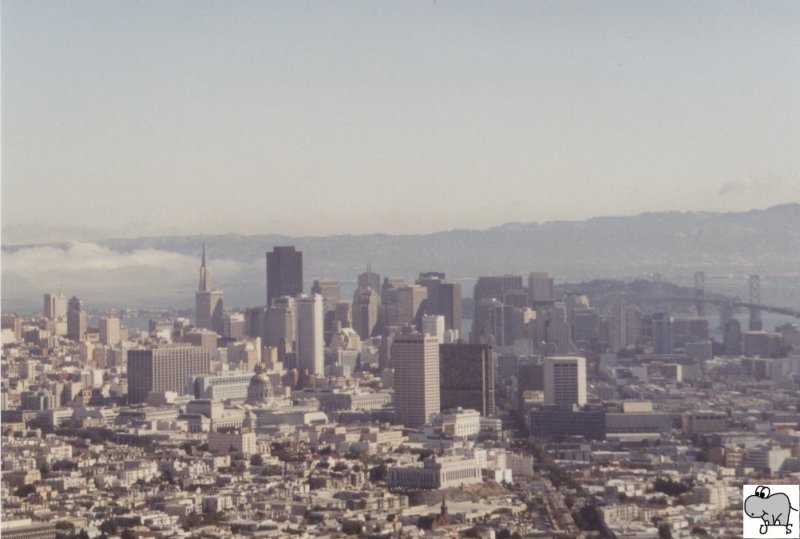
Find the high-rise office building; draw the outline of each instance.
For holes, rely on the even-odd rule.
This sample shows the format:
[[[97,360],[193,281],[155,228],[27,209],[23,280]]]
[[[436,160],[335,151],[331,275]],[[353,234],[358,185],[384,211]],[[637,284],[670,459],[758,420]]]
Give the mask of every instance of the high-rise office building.
[[[243,339],[246,334],[246,324],[245,315],[242,313],[224,313],[221,320],[221,329],[220,333],[223,338],[236,340]]]
[[[500,301],[494,298],[482,299],[475,307],[475,317],[473,321],[471,339],[473,343],[491,344],[501,346],[505,345],[505,305]]]
[[[410,428],[419,427],[430,422],[433,415],[440,413],[440,391],[439,346],[435,337],[423,335],[419,333],[405,333],[395,335],[391,347],[391,359],[394,370],[394,401],[396,422]]]
[[[416,285],[424,286],[427,290],[427,300],[425,303],[425,314],[444,314],[439,312],[440,302],[440,285],[444,283],[446,276],[444,272],[424,272],[420,273],[416,281]]]
[[[421,322],[422,333],[426,335],[431,335],[437,337],[437,341],[441,344],[444,344],[445,326],[444,316],[439,315],[423,315]]]
[[[673,319],[668,313],[661,312],[652,314],[652,338],[653,352],[656,354],[671,354],[674,348],[673,335]]]
[[[323,330],[325,343],[329,343],[333,335],[337,331],[336,318],[336,305],[341,299],[341,288],[339,280],[327,279],[319,279],[314,281],[311,290],[311,294],[320,294],[323,299],[323,307],[324,313]]]
[[[514,275],[504,275],[502,276],[482,276],[478,278],[474,288],[473,296],[476,303],[485,299],[496,299],[502,302],[507,292],[523,290],[522,276]]]
[[[341,300],[341,288],[339,280],[329,279],[318,279],[313,282],[311,290],[311,294],[318,294],[322,296],[325,311],[334,311],[337,303]]]
[[[188,381],[199,375],[207,374],[210,370],[210,350],[202,347],[184,346],[172,346],[160,348],[141,350],[129,350],[127,356],[128,400],[130,404],[146,402],[150,392],[173,391],[180,395],[185,393]]]
[[[537,311],[535,323],[536,327],[537,348],[540,353],[552,355],[567,355],[575,352],[576,348],[572,340],[570,327],[565,304],[561,302],[556,302],[548,307],[540,307]]]
[[[640,334],[641,314],[639,310],[634,307],[627,306],[624,301],[621,301],[611,307],[610,315],[608,318],[608,329],[609,333],[608,340],[612,352],[616,352],[629,346],[636,345]]]
[[[544,391],[544,368],[543,359],[537,356],[527,356],[519,359],[516,366],[517,391],[520,396],[526,391]]]
[[[102,317],[99,323],[99,339],[102,344],[113,347],[120,343],[120,320],[115,316]]]
[[[385,277],[381,286],[380,295],[383,303],[396,303],[396,290],[407,284],[405,277]]]
[[[358,287],[367,287],[373,289],[376,293],[380,293],[381,289],[381,276],[371,270],[371,265],[368,264],[366,272],[358,275],[357,281]]]
[[[199,328],[208,329],[216,332],[222,334],[223,296],[222,291],[212,288],[211,274],[211,270],[207,262],[206,245],[204,241],[203,247],[198,291],[196,293],[196,326]]]
[[[336,303],[335,314],[334,320],[342,326],[340,327],[352,327],[352,303],[349,301],[340,301]]]
[[[50,320],[55,320],[66,317],[67,311],[67,304],[66,299],[62,292],[56,293],[48,293],[44,294],[44,306],[43,313],[44,317]]]
[[[475,285],[473,294],[474,306],[473,323],[471,337],[473,343],[503,344],[504,335],[496,332],[503,325],[496,314],[489,316],[498,306],[502,306],[506,293],[523,289],[522,276],[511,275],[503,276],[485,276],[479,277]],[[493,305],[491,309],[486,305]]]
[[[734,318],[730,318],[726,323],[724,327],[723,343],[724,349],[724,354],[727,356],[738,356],[742,354],[743,335],[740,322]]]
[[[271,306],[267,307],[265,325],[265,345],[275,347],[282,349],[286,352],[295,350],[297,314],[295,297],[282,296],[274,300]]]
[[[273,300],[282,296],[295,297],[303,293],[303,271],[302,252],[296,251],[294,246],[275,246],[272,252],[266,252],[267,306],[271,305]]]
[[[572,339],[577,345],[584,346],[588,346],[598,342],[600,338],[601,320],[600,316],[597,310],[593,308],[577,308],[572,310],[569,319]]]
[[[87,330],[87,316],[80,299],[74,296],[69,301],[67,313],[67,337],[74,341],[81,341]]]
[[[444,316],[446,329],[457,331],[460,335],[462,332],[462,295],[460,283],[441,283],[439,286],[439,307],[438,314]]]
[[[261,337],[262,341],[266,341],[266,318],[267,308],[263,307],[254,307],[245,309],[245,335],[251,338]]]
[[[296,298],[297,314],[297,357],[298,367],[301,372],[305,370],[311,375],[324,376],[324,347],[323,324],[323,297],[317,293],[310,296],[303,295]]]
[[[381,340],[379,354],[379,364],[381,371],[391,366],[391,349],[394,338],[396,335],[400,334],[402,328],[400,326],[386,325],[382,329],[381,336]]]
[[[427,288],[419,285],[407,285],[397,289],[397,320],[391,323],[402,325],[409,324],[419,328],[423,311],[423,307],[427,297]]]
[[[554,285],[554,281],[551,275],[545,272],[534,272],[529,274],[528,283],[528,287],[530,298],[532,304],[551,302],[555,300]]]
[[[586,363],[584,357],[576,356],[554,356],[544,358],[544,402],[548,405],[556,405],[562,407],[571,407],[574,403],[582,407],[587,403],[586,388]]]
[[[440,381],[441,409],[445,410],[459,407],[476,410],[484,416],[492,416],[496,414],[495,399],[495,359],[492,347],[488,345],[478,344],[443,344],[439,346],[440,356]]]
[[[368,340],[373,334],[376,329],[378,318],[378,312],[380,301],[378,294],[374,289],[366,287],[359,287],[355,292],[352,305],[352,319],[353,327],[362,340]]]

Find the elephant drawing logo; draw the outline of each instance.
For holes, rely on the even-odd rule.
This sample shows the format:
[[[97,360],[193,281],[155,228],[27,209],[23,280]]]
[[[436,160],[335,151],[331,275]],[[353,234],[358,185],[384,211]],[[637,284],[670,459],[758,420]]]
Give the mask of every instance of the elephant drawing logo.
[[[800,538],[800,529],[798,529],[798,493],[800,489],[795,485],[745,485],[743,489],[744,509],[744,537],[761,537],[766,538],[777,537]],[[759,534],[754,535],[756,527]]]

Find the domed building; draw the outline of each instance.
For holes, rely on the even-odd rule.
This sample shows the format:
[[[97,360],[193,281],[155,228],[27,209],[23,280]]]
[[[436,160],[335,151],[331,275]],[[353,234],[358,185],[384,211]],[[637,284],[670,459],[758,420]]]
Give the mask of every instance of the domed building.
[[[248,386],[246,404],[271,406],[273,398],[273,388],[268,376],[262,366],[258,364]]]

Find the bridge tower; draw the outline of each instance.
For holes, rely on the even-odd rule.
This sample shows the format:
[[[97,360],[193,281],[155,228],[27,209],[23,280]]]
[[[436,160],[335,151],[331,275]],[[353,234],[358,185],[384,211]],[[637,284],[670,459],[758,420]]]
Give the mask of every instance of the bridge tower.
[[[705,273],[702,271],[697,271],[694,275],[694,288],[695,306],[698,317],[705,317],[706,313],[704,299],[705,277]]]
[[[750,275],[749,280],[749,303],[753,305],[761,305],[760,275]],[[762,330],[761,309],[750,306],[749,311],[749,331],[758,331]]]

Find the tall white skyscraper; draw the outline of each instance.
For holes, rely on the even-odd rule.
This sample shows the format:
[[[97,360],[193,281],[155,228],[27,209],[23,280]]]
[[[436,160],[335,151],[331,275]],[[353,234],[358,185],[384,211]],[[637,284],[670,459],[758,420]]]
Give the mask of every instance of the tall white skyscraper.
[[[431,335],[436,337],[439,344],[444,344],[445,326],[445,317],[441,315],[424,315],[422,318],[422,332],[426,335]]]
[[[394,367],[395,417],[396,422],[410,428],[418,427],[430,422],[433,415],[440,412],[440,385],[439,344],[436,337],[416,333],[395,335],[391,349],[392,363]]]
[[[586,361],[584,357],[576,356],[557,356],[544,358],[544,398],[545,404],[566,407],[576,404],[582,406],[586,404]]]
[[[324,374],[324,337],[323,330],[324,320],[323,297],[319,294],[301,295],[296,298],[297,314],[297,358],[299,370],[307,369],[309,374],[320,376]]]

